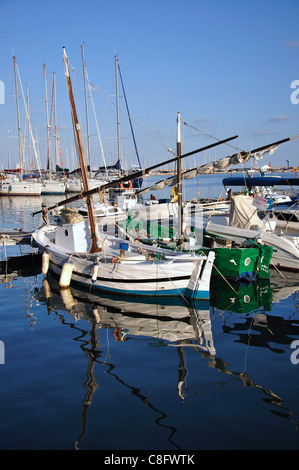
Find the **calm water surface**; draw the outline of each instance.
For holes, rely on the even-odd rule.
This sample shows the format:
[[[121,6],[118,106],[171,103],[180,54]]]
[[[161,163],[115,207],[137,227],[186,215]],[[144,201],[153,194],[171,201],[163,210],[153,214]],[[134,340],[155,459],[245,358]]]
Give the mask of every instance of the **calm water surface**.
[[[30,247],[1,247],[1,259],[28,253],[21,264],[2,263],[0,321],[0,339],[5,347],[4,364],[0,364],[0,449],[44,449],[155,450],[248,449],[299,449],[299,366],[295,349],[291,348],[292,342],[299,339],[299,280],[297,275],[273,276],[270,283],[228,286],[226,282],[212,281],[210,303],[167,305],[137,303],[135,299],[93,296],[73,289],[60,293],[56,279],[43,279],[38,259],[32,256]],[[34,219],[29,215],[40,207],[40,198],[1,198],[0,203],[1,229],[19,228],[30,230],[41,223],[37,215]],[[219,196],[219,177],[211,176],[209,185],[210,197],[215,184]]]

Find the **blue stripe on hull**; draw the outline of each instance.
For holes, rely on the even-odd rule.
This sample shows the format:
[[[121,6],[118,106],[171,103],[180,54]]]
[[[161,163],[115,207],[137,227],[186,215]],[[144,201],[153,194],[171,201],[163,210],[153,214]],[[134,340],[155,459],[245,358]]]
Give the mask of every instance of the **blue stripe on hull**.
[[[77,281],[73,281],[76,283],[85,286],[91,287],[93,291],[95,290],[104,291],[108,292],[112,294],[116,294],[136,296],[157,297],[176,297],[180,296],[187,297],[192,299],[201,300],[209,300],[210,295],[208,291],[202,291],[198,290],[195,294],[195,292],[185,288],[177,289],[167,289],[154,291],[152,290],[128,290],[130,289],[123,290],[117,289],[101,286],[95,284],[91,285],[83,282]]]
[[[195,292],[188,289],[185,290],[185,295],[186,297],[198,300],[204,299],[205,300],[209,300],[210,296],[210,292],[208,291],[203,291],[199,290]]]

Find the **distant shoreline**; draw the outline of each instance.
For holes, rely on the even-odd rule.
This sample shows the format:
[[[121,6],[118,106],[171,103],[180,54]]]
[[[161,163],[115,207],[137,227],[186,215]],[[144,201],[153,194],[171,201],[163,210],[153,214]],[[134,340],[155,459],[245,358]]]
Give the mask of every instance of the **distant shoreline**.
[[[267,170],[266,174],[268,175],[270,174],[274,176],[278,173],[295,173],[296,177],[298,176],[299,172],[299,167],[292,167],[288,169],[281,167],[275,167],[277,168],[272,168],[268,170]],[[232,169],[224,171],[222,171],[216,170],[209,174],[229,174],[244,173],[246,172],[254,174],[259,174],[259,170],[254,170],[250,168],[245,168],[241,169]],[[171,170],[162,170],[158,169],[160,170],[152,170],[149,175],[173,175],[175,171]],[[191,169],[185,169],[182,171],[187,171]]]

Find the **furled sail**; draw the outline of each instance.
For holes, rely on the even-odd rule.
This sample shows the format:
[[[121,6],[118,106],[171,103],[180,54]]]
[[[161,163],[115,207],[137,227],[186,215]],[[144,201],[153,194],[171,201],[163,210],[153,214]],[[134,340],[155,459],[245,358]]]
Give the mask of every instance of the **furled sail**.
[[[242,151],[207,164],[185,171],[181,175],[182,179],[191,179],[201,174],[210,174],[217,170],[222,170],[231,165],[245,164],[250,158],[259,159],[263,158],[267,154],[272,155],[277,149],[281,143],[297,138],[299,135],[289,138],[283,140],[248,152]],[[151,186],[143,189],[137,192],[138,195],[144,194],[149,191],[160,190],[167,186],[173,186],[177,184],[177,176],[175,175],[158,182]]]

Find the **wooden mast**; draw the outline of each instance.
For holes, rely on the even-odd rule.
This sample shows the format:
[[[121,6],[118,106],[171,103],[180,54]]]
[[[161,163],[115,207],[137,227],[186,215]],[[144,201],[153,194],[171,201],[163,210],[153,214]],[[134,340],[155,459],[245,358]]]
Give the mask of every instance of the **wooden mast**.
[[[65,52],[65,48],[63,48],[63,57],[65,68],[65,74],[67,81],[70,103],[75,135],[79,157],[82,175],[83,182],[84,192],[89,191],[86,164],[83,144],[81,132],[81,127],[78,120],[72,88],[72,86],[69,72],[68,57]],[[92,205],[92,201],[90,195],[86,195],[86,199],[88,214],[90,225],[91,246],[90,253],[94,253],[99,251],[97,244],[96,232],[95,227],[95,222]]]

